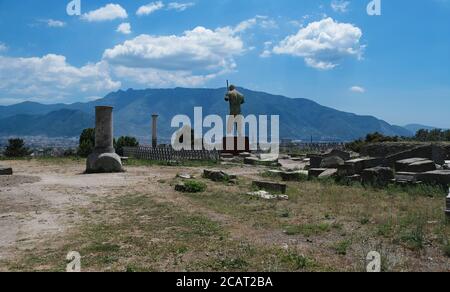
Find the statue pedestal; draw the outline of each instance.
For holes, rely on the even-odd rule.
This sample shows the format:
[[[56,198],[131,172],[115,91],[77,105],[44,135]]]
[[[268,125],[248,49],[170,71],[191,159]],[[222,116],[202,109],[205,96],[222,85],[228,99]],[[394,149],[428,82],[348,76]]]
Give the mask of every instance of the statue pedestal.
[[[226,154],[231,154],[235,156],[237,156],[241,153],[248,152],[250,152],[250,146],[249,137],[224,137],[223,140],[223,150],[220,152]]]

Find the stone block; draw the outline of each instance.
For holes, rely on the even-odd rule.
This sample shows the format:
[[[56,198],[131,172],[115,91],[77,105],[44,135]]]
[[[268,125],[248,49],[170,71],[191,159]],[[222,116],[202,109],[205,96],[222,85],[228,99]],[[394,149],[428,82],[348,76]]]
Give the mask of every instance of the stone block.
[[[337,168],[342,165],[345,165],[345,161],[341,158],[337,156],[331,156],[324,158],[321,163],[320,168]]]
[[[392,169],[388,167],[375,167],[373,168],[365,169],[361,176],[363,185],[368,185],[379,186],[383,187],[388,185],[394,178],[394,173]]]
[[[327,170],[328,169],[322,168],[311,168],[313,169],[309,169],[308,173],[308,177],[311,178],[318,178],[321,174]]]
[[[410,172],[398,172],[395,174],[395,178],[396,182],[401,183],[409,183],[413,184],[418,182],[418,178],[419,174],[418,173]]]
[[[330,152],[326,154],[325,153],[325,157],[331,157],[335,156],[339,157],[345,161],[350,160],[351,158],[351,154],[348,152],[336,149],[335,149]]]
[[[323,157],[318,155],[312,155],[309,157],[310,161],[310,168],[320,168],[322,163]]]
[[[436,171],[431,171],[419,174],[418,179],[424,183],[429,184],[435,184],[447,186],[450,185],[450,170],[434,170]]]
[[[287,185],[273,182],[263,181],[253,181],[252,185],[260,190],[264,190],[270,192],[280,194],[284,194],[286,193]]]
[[[308,172],[306,171],[290,171],[282,172],[284,171],[280,172],[280,175],[283,181],[299,181],[304,177],[308,175]]]
[[[10,168],[0,167],[0,175],[13,175],[13,172],[12,168]]]

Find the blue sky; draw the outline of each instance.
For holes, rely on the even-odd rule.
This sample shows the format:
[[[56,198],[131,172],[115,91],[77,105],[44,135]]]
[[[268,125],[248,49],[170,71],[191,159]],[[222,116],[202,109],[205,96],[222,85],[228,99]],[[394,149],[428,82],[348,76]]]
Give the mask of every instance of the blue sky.
[[[0,104],[11,104],[27,100],[48,103],[86,101],[98,98],[118,89],[161,87],[223,87],[227,79],[240,86],[295,97],[308,98],[327,106],[354,113],[373,115],[395,124],[419,123],[446,128],[450,126],[450,0],[381,0],[381,16],[368,16],[366,7],[370,0],[178,0],[170,1],[135,0],[81,1],[81,16],[69,16],[65,10],[70,0],[0,0]]]

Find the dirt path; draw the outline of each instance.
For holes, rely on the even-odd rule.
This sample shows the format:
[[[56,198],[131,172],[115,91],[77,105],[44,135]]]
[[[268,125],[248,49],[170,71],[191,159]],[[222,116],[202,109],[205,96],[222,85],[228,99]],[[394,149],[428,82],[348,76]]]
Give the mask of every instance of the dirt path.
[[[215,212],[197,204],[188,198],[175,192],[171,186],[157,182],[172,179],[179,173],[189,173],[197,177],[201,176],[203,168],[133,167],[129,167],[126,173],[112,174],[82,175],[83,164],[78,162],[58,164],[34,161],[7,161],[8,165],[14,168],[14,176],[5,176],[0,179],[0,261],[14,258],[16,254],[23,250],[35,248],[53,236],[62,234],[67,230],[76,226],[82,217],[78,210],[104,198],[140,193],[149,195],[158,202],[171,203],[181,208],[187,212],[202,214],[222,224],[235,239],[246,239],[258,244],[274,244],[285,245],[289,243],[283,233],[261,230],[256,230],[229,216]],[[228,167],[227,172],[250,178],[257,178],[259,169],[252,167]]]
[[[82,175],[83,165],[76,162],[69,164],[59,165],[41,164],[36,161],[10,161],[5,163],[14,168],[14,176],[4,176],[0,178],[0,261],[14,257],[17,251],[33,248],[46,240],[53,235],[62,233],[69,228],[76,225],[80,219],[79,208],[88,206],[97,199],[119,193],[144,178],[130,173],[102,175]]]

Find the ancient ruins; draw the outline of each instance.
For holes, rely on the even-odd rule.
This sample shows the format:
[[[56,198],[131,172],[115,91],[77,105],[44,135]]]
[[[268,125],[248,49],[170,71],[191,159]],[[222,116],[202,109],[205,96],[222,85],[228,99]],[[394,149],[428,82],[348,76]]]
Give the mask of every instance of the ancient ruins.
[[[86,173],[106,173],[121,172],[123,171],[121,159],[116,153],[113,144],[113,108],[105,106],[96,106],[95,127],[95,148],[93,153],[88,157],[86,165]]]

